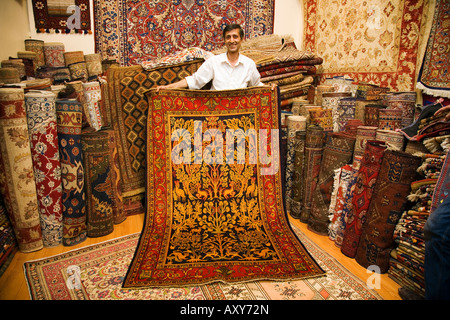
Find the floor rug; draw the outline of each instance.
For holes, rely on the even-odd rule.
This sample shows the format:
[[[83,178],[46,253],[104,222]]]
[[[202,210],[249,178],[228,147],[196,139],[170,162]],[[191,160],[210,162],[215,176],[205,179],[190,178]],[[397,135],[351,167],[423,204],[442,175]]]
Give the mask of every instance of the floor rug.
[[[326,276],[294,281],[265,281],[226,285],[221,283],[217,283],[200,286],[163,288],[133,289],[122,289],[122,283],[137,244],[139,237],[138,233],[75,250],[59,255],[25,263],[24,268],[31,299],[38,300],[187,300],[364,300],[379,300],[383,299],[376,292],[368,288],[366,284],[342,266],[339,262],[308,239],[300,230],[293,226],[293,230],[308,250],[326,272]],[[69,274],[67,270],[79,270],[79,276]],[[77,285],[68,284],[72,278]]]
[[[424,25],[423,13],[426,8],[425,2],[413,3],[405,0],[361,1],[341,1],[315,0],[304,2],[305,22],[305,45],[304,49],[315,53],[323,59],[323,70],[321,81],[339,75],[346,75],[358,82],[365,82],[391,88],[392,91],[410,91],[414,90],[417,74],[416,66],[418,53],[422,44],[422,36]]]
[[[283,180],[280,168],[279,134],[280,112],[278,105],[278,91],[266,86],[245,89],[216,91],[204,90],[165,90],[158,93],[151,89],[147,94],[148,103],[147,132],[152,134],[152,138],[147,139],[146,218],[140,241],[124,282],[124,288],[136,288],[154,286],[164,287],[203,284],[219,281],[234,283],[256,280],[297,279],[318,276],[324,273],[292,232],[287,222],[283,196]]]
[[[272,34],[274,14],[274,0],[214,1],[209,2],[188,0],[174,1],[160,1],[94,0],[95,34],[96,52],[100,53],[103,59],[114,59],[122,65],[134,65],[144,61],[162,57],[190,47],[198,47],[210,51],[223,46],[222,30],[225,25],[231,23],[240,23],[247,39],[262,35]]]

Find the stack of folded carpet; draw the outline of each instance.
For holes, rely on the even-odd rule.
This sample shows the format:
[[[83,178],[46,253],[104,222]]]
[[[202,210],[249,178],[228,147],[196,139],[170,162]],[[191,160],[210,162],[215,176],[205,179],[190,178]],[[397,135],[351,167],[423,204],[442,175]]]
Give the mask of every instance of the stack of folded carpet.
[[[424,276],[425,250],[424,227],[427,220],[431,212],[433,196],[437,181],[446,157],[439,152],[434,154],[422,154],[423,164],[417,169],[423,179],[412,182],[411,187],[411,192],[407,199],[411,202],[411,206],[405,210],[394,231],[394,239],[397,245],[396,249],[391,252],[390,263],[390,267],[388,273],[389,277],[404,287],[423,297],[425,293],[425,280]]]
[[[298,50],[294,47],[290,46],[286,46],[275,52],[274,51],[272,56],[261,61],[256,61],[258,69],[261,75],[261,81],[266,84],[270,84],[274,83],[278,85],[280,89],[281,108],[285,108],[292,104],[295,100],[299,98],[307,99],[308,92],[314,81],[314,77],[316,70],[316,66],[323,62],[322,58],[315,56],[310,53]]]

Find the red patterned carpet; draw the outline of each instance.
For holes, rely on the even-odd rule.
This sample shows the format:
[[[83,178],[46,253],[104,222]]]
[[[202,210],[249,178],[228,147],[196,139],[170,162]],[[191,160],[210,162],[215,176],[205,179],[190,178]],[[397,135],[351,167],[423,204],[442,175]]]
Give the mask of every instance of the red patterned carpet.
[[[146,218],[140,241],[124,282],[124,288],[138,288],[155,286],[164,287],[205,284],[217,281],[236,283],[254,280],[301,279],[319,276],[324,273],[290,229],[283,208],[282,175],[276,157],[279,152],[277,131],[279,126],[278,92],[265,86],[251,88],[216,92],[208,90],[165,90],[158,93],[153,89],[147,93],[149,104],[147,122],[147,132],[152,134],[152,139],[147,139]],[[262,133],[269,132],[272,142],[268,143]]]

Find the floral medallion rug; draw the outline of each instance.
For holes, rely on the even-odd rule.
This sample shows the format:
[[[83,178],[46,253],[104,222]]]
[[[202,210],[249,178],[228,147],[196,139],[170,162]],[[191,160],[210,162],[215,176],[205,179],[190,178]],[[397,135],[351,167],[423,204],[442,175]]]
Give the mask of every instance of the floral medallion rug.
[[[304,1],[305,23],[305,36],[304,49],[315,53],[323,59],[323,70],[321,80],[335,76],[345,75],[357,82],[366,82],[391,88],[392,91],[413,91],[416,84],[418,56],[427,40],[423,37],[425,26],[428,1],[391,0],[346,1],[312,0]]]
[[[293,281],[258,281],[239,284],[231,284],[215,283],[199,286],[162,288],[130,289],[122,289],[122,283],[135,250],[140,233],[133,234],[91,246],[78,249],[59,255],[25,263],[24,268],[31,299],[38,300],[383,300],[374,290],[369,289],[366,284],[346,269],[336,260],[306,237],[300,230],[293,226],[296,235],[319,264],[326,272],[325,276]]]
[[[244,28],[245,38],[253,38],[257,36],[272,34],[273,30],[274,8],[274,0],[258,0],[206,1],[183,0],[171,1],[138,0],[134,1],[126,0],[94,0],[95,32],[96,52],[100,53],[103,59],[112,59],[117,61],[122,65],[130,65],[139,64],[144,61],[163,57],[186,48],[197,47],[210,51],[223,46],[222,30],[228,23],[239,23]]]
[[[139,244],[124,283],[124,288],[137,288],[155,286],[163,287],[205,284],[217,281],[235,283],[256,280],[298,279],[318,276],[324,273],[292,232],[287,222],[284,206],[282,170],[280,166],[279,125],[280,115],[278,90],[273,90],[268,86],[243,89],[214,91],[208,90],[148,90],[147,95],[148,105],[146,151],[146,208],[145,223]]]

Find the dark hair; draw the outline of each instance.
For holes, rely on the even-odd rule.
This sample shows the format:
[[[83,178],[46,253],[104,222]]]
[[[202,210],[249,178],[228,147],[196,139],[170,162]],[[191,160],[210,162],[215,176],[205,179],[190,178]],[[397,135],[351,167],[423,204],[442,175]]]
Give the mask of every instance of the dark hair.
[[[229,24],[228,26],[227,24],[223,30],[223,38],[225,38],[225,34],[230,31],[232,30],[239,29],[239,34],[242,40],[243,38],[244,40],[244,31],[240,25],[238,24]]]

